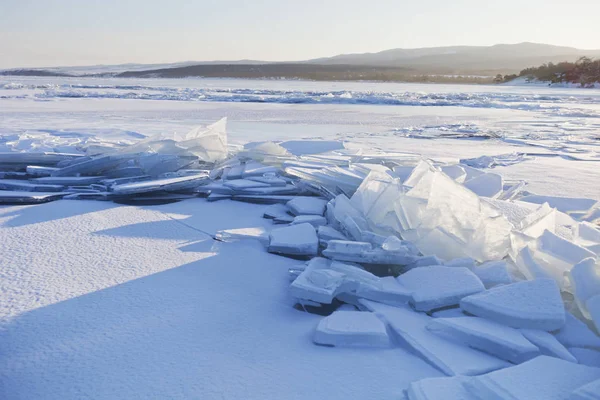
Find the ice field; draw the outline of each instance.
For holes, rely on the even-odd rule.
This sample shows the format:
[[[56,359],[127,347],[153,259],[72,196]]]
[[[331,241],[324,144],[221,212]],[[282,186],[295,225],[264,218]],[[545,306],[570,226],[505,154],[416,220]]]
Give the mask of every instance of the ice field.
[[[600,378],[600,91],[568,88],[200,79],[137,79],[0,77],[0,200],[0,289],[0,399],[165,399],[365,399],[594,399]]]

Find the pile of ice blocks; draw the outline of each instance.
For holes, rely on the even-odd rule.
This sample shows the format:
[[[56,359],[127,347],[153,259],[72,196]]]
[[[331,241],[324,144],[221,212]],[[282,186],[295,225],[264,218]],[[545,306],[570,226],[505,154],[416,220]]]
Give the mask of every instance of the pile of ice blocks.
[[[239,201],[264,204],[263,217],[272,221],[272,227],[247,227],[216,232],[216,241],[257,240],[271,253],[307,261],[304,265],[290,269],[290,294],[297,308],[324,315],[314,330],[313,342],[323,346],[406,347],[450,377],[417,381],[406,390],[409,399],[460,398],[560,398],[587,399],[598,388],[600,376],[600,232],[600,208],[594,199],[547,197],[526,192],[524,182],[507,182],[500,175],[471,167],[496,165],[483,159],[456,164],[441,164],[410,153],[385,153],[346,149],[341,142],[304,141],[251,143],[233,151],[227,146],[223,120],[211,127],[194,130],[186,135],[158,136],[125,146],[88,148],[88,154],[12,153],[0,155],[0,201],[10,203],[51,201],[58,199],[98,199],[142,204],[204,197],[208,201]]]

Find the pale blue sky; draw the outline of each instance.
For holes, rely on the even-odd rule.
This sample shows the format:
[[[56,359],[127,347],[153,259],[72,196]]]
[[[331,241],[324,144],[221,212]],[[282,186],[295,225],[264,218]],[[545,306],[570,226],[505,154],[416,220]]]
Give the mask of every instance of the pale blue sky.
[[[223,0],[0,0],[0,68],[11,67],[171,62],[191,60],[226,60],[249,59],[272,60],[298,60],[329,56],[341,53],[371,52],[400,47],[407,48],[455,45],[487,45],[528,41],[593,49],[600,48],[600,0],[372,0],[257,0],[253,1]]]

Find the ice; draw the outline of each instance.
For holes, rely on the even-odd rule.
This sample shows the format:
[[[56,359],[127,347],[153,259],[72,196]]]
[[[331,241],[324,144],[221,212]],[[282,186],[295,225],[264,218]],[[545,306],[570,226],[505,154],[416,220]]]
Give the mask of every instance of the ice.
[[[592,297],[600,294],[600,264],[593,258],[586,258],[574,266],[569,272],[569,280],[572,286],[573,294],[577,305],[583,316],[590,320],[591,316],[586,307],[586,302]]]
[[[254,188],[270,187],[270,185],[265,183],[258,182],[245,179],[238,179],[224,182],[223,185],[232,189],[235,190]]]
[[[345,280],[345,274],[328,269],[308,269],[308,268],[298,276],[292,283],[290,287],[290,295],[295,298],[301,300],[309,300],[313,302],[325,304],[331,304],[334,298],[341,293],[354,291],[357,287],[357,283]]]
[[[397,278],[398,282],[409,290],[413,292],[411,303],[418,311],[430,311],[434,309],[456,305],[460,303],[461,298],[486,290],[478,277],[468,269],[463,267],[452,268],[444,266],[426,266],[412,269]]]
[[[507,367],[508,363],[497,358],[476,350],[443,339],[429,331],[426,327],[432,318],[423,313],[416,312],[407,307],[395,307],[366,300],[359,300],[362,305],[382,318],[398,336],[401,341],[425,360],[436,367],[448,376],[461,375],[477,375]]]
[[[207,201],[211,202],[230,199],[233,197],[231,195],[212,193],[207,197]]]
[[[51,192],[53,193],[36,192],[14,191],[8,191],[2,190],[0,193],[0,204],[32,204],[43,203],[61,199],[67,193],[59,193]]]
[[[485,174],[485,172],[480,170],[481,169],[474,168],[470,166],[463,164],[461,166],[465,171],[467,175],[465,179],[465,181],[473,179],[481,175]]]
[[[492,355],[504,360],[517,364],[533,358],[540,354],[540,350],[523,336],[519,330],[512,328],[478,317],[459,317],[455,318],[435,318],[427,325],[427,329],[441,337],[484,352]]]
[[[26,167],[26,171],[28,175],[38,177],[48,176],[53,175],[51,174],[60,168],[53,167],[43,166],[35,166],[31,165]]]
[[[513,153],[511,154],[506,154],[491,156],[481,156],[476,158],[466,159],[461,159],[460,163],[471,167],[478,168],[493,168],[497,166],[508,166],[516,164],[525,161],[533,159],[532,157],[528,157],[522,153]]]
[[[414,268],[428,266],[443,265],[443,260],[442,260],[436,256],[432,255],[433,256],[425,256],[418,259],[412,263],[407,265],[405,268],[408,270]]]
[[[466,172],[462,166],[458,165],[450,165],[448,166],[442,166],[441,169],[443,173],[444,173],[454,180],[459,183],[464,183],[465,180],[467,175]]]
[[[4,179],[0,179],[0,190],[8,190],[36,192],[59,192],[63,190],[65,186],[59,185],[48,185],[32,183],[27,181],[21,180]]]
[[[465,382],[468,392],[476,394],[480,399],[493,400],[562,400],[568,398],[571,392],[584,385],[600,378],[600,369],[583,366],[552,357],[540,356],[522,364],[476,377]]]
[[[503,181],[502,176],[492,173],[486,173],[467,181],[463,184],[468,188],[478,195],[483,197],[494,198],[499,197],[503,190]]]
[[[324,318],[320,321],[315,331],[313,338],[314,343],[321,345],[340,347],[370,347],[381,348],[390,347],[390,340],[387,333],[385,325],[375,314],[369,312],[349,311],[336,311],[330,315]]]
[[[596,331],[600,333],[600,295],[596,295],[591,298],[587,300],[586,305],[587,310],[589,313],[592,321],[596,327]]]
[[[53,177],[43,177],[31,179],[30,181],[41,184],[70,186],[77,185],[88,185],[97,183],[106,178],[102,176],[98,176],[86,177],[87,176],[80,177],[76,176],[70,177]]]
[[[164,190],[165,191],[189,191],[195,189],[203,184],[207,183],[208,179],[207,174],[198,174],[196,175],[159,179],[115,185],[111,187],[111,191],[116,195],[126,195],[151,192]]]
[[[550,207],[555,208],[564,213],[581,212],[588,212],[597,204],[597,200],[586,198],[557,197],[553,196],[530,195],[519,199],[522,201],[539,204],[548,203]]]
[[[252,227],[248,228],[239,228],[223,230],[217,231],[215,235],[215,239],[222,241],[231,241],[247,239],[255,239],[262,243],[265,246],[269,245],[269,234],[266,228],[262,227]]]
[[[300,215],[324,215],[326,205],[327,201],[319,198],[313,197],[296,197],[287,203],[288,208],[290,209],[291,213],[297,216]]]
[[[312,225],[316,228],[317,227],[323,226],[327,224],[327,220],[325,217],[318,215],[300,215],[295,217],[291,223],[293,225],[305,223],[308,223]]]
[[[263,213],[263,217],[269,219],[273,219],[281,216],[285,216],[289,215],[288,212],[288,208],[286,205],[282,204],[274,204],[266,207],[265,208]]]
[[[600,393],[600,379],[599,379],[582,386],[573,392],[571,394],[568,398],[568,400],[598,400],[598,393]]]
[[[411,250],[405,247],[399,250],[389,251],[379,248],[372,248],[371,244],[367,242],[359,242],[332,240],[327,243],[327,248],[323,251],[323,255],[336,260],[381,265],[406,265],[412,263],[420,257],[411,252]]]
[[[571,353],[557,340],[555,336],[548,332],[540,330],[526,329],[520,329],[521,334],[528,340],[540,349],[542,355],[544,355],[558,358],[572,362],[577,362]]]
[[[565,323],[565,311],[559,289],[554,281],[547,279],[537,279],[529,281],[524,281],[496,287],[464,298],[460,302],[461,308],[468,313],[485,318],[516,328],[524,328],[545,330],[550,331],[560,329]]]
[[[518,228],[520,232],[532,238],[536,238],[542,235],[547,230],[551,232],[555,232],[556,222],[556,209],[549,206],[548,203],[543,203],[538,209],[528,215],[519,222]]]
[[[237,194],[232,196],[232,200],[250,203],[259,204],[287,204],[291,200],[297,198],[296,196],[288,195],[245,195]]]
[[[471,269],[474,274],[477,275],[487,289],[495,286],[509,284],[512,282],[507,263],[504,261],[490,261],[474,267]]]
[[[569,312],[566,312],[566,321],[564,326],[559,330],[553,333],[558,341],[566,347],[575,347],[588,348],[600,350],[600,337],[590,330],[587,325],[578,319]]]
[[[519,269],[528,279],[541,278],[553,278],[563,289],[565,284],[565,274],[576,264],[588,257],[596,257],[594,253],[547,230],[536,241],[523,249],[517,257],[516,264]]]
[[[298,256],[313,256],[317,255],[319,243],[315,228],[307,223],[296,225],[275,229],[270,232],[270,240],[268,248],[269,252]]]
[[[356,294],[357,297],[377,302],[396,306],[407,304],[411,298],[412,292],[400,284],[394,277],[389,276],[380,278],[374,283],[369,285],[362,285],[357,289]]]
[[[271,186],[282,187],[287,185],[287,181],[284,179],[275,176],[271,176],[267,175],[265,176],[253,176],[245,178],[245,179],[253,181],[267,184]]]
[[[447,308],[432,312],[430,315],[435,318],[450,318],[463,317],[467,315],[458,307],[454,307],[456,308]]]
[[[592,349],[580,348],[569,348],[569,350],[576,359],[578,364],[585,365],[592,367],[600,368],[600,352]]]
[[[472,258],[468,257],[463,257],[465,258],[459,258],[453,259],[449,261],[444,262],[443,264],[448,267],[463,267],[472,270],[475,268],[475,262]]]
[[[317,228],[317,232],[319,239],[319,240],[327,242],[327,241],[334,240],[346,240],[346,237],[340,232],[330,226],[320,226]]]
[[[407,400],[480,400],[473,394],[468,392],[463,383],[467,378],[459,376],[455,377],[427,378],[411,383],[406,392]]]

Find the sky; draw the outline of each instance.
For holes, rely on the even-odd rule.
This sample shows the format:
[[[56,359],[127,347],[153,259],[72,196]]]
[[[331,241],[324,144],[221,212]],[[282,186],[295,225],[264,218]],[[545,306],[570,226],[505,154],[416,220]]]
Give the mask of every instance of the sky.
[[[238,60],[294,61],[350,53],[374,52],[395,48],[412,48],[457,45],[491,45],[501,43],[535,42],[576,47],[584,49],[600,49],[600,0],[503,0],[499,1],[467,0],[233,0],[0,0],[0,68],[65,66],[130,63],[162,63],[183,61]]]

